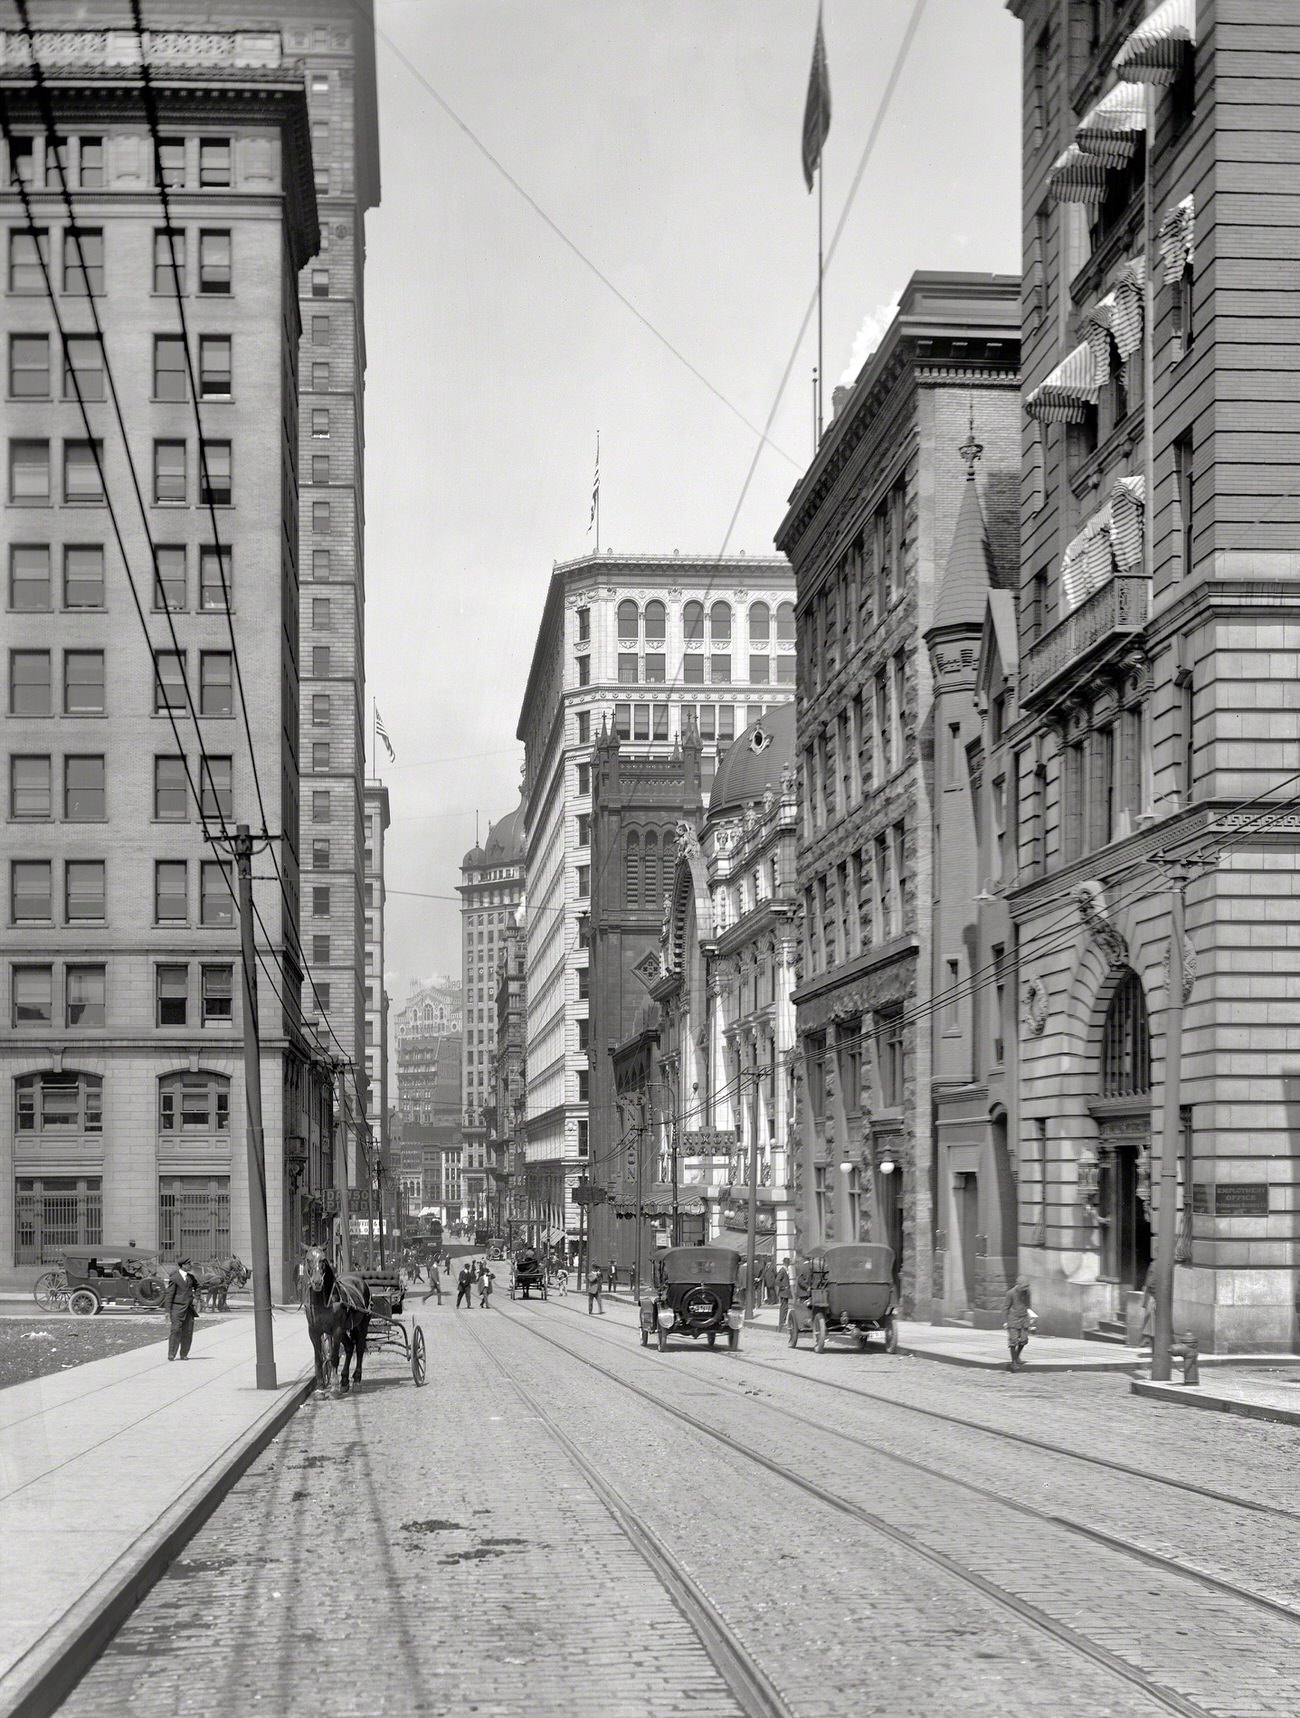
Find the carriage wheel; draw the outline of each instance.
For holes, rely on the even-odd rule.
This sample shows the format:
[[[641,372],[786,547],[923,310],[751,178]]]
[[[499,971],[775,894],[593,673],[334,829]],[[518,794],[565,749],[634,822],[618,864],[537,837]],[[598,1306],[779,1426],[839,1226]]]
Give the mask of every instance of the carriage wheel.
[[[825,1347],[828,1327],[826,1317],[824,1313],[819,1312],[814,1314],[813,1321],[813,1331],[815,1348],[818,1353],[823,1352]]]
[[[69,1308],[71,1312],[79,1316],[92,1316],[100,1312],[101,1302],[95,1292],[89,1289],[82,1288],[75,1291],[71,1296],[69,1302]]]
[[[797,1347],[798,1342],[799,1330],[798,1325],[792,1314],[788,1323],[788,1334],[787,1336],[788,1344],[792,1349]]]
[[[661,1353],[666,1351],[667,1343],[667,1333],[661,1326],[657,1330],[657,1342],[658,1348]]]
[[[34,1298],[43,1311],[51,1311],[65,1304],[67,1297],[67,1283],[65,1274],[61,1267],[43,1273],[37,1280],[33,1288]]]
[[[426,1348],[424,1333],[420,1327],[415,1325],[413,1335],[411,1360],[412,1374],[417,1387],[425,1385],[427,1379]]]
[[[895,1320],[891,1317],[886,1325],[884,1346],[886,1352],[892,1354],[896,1352],[898,1347],[898,1334]]]

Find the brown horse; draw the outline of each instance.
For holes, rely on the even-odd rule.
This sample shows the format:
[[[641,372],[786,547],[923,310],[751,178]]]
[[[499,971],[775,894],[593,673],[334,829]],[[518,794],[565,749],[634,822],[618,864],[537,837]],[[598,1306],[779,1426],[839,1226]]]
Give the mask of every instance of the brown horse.
[[[227,1296],[231,1286],[244,1287],[252,1273],[235,1254],[224,1258],[202,1264],[195,1270],[198,1280],[201,1300],[205,1310],[214,1311],[228,1311]]]
[[[324,1389],[337,1378],[341,1395],[350,1390],[350,1372],[355,1359],[355,1381],[360,1385],[370,1313],[370,1289],[361,1276],[336,1274],[323,1246],[307,1247],[304,1262],[304,1309],[313,1347],[318,1388]],[[344,1356],[343,1371],[339,1376],[340,1349]]]

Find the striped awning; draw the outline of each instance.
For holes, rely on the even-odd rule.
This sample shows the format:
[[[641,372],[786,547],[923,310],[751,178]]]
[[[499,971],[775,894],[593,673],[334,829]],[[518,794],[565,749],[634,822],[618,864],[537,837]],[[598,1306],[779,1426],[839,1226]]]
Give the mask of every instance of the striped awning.
[[[1097,405],[1098,390],[1091,346],[1086,341],[1071,352],[1025,400],[1025,410],[1040,421],[1083,422],[1088,407]]]
[[[1121,168],[1128,165],[1134,155],[1138,136],[1146,128],[1146,96],[1142,89],[1130,83],[1120,83],[1101,98],[1080,122],[1076,135],[1076,145],[1084,155],[1098,159],[1110,168]]]
[[[1112,292],[1101,300],[1085,315],[1080,329],[1092,351],[1095,383],[1099,389],[1109,382],[1111,369],[1112,321],[1116,295]]]
[[[1146,260],[1143,255],[1125,261],[1118,269],[1113,290],[1114,308],[1112,312],[1111,329],[1121,357],[1126,359],[1141,346],[1143,336],[1146,271]]]
[[[1058,201],[1097,205],[1103,201],[1107,184],[1107,172],[1105,164],[1097,157],[1085,155],[1074,143],[1054,163],[1048,174],[1049,193]]]
[[[1181,73],[1196,42],[1196,0],[1164,0],[1150,15],[1133,30],[1113,62],[1114,69],[1119,77],[1129,82],[1167,86],[1173,84]]]
[[[1077,608],[1084,600],[1113,576],[1115,568],[1111,539],[1112,523],[1112,507],[1107,503],[1085,523],[1084,527],[1067,546],[1062,559],[1062,590],[1067,612]]]
[[[1136,573],[1142,570],[1144,555],[1145,478],[1139,474],[1119,478],[1112,488],[1110,500],[1111,525],[1110,536],[1115,562],[1121,572]]]
[[[1193,263],[1195,227],[1194,197],[1190,194],[1168,210],[1161,224],[1158,239],[1165,284],[1172,285],[1181,279],[1185,268]]]

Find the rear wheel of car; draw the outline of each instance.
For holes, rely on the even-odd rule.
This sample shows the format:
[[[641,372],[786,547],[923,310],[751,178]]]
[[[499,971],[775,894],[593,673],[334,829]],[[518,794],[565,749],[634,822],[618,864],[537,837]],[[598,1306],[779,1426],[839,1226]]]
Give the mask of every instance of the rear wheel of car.
[[[643,1325],[640,1332],[640,1340],[643,1347],[648,1345],[648,1331]]]
[[[69,1302],[69,1308],[71,1312],[79,1316],[92,1316],[99,1312],[101,1303],[98,1296],[91,1290],[83,1288],[76,1291],[71,1295]]]
[[[827,1321],[824,1313],[819,1312],[814,1315],[813,1322],[813,1333],[816,1352],[820,1353],[824,1351],[827,1335]]]
[[[661,1353],[665,1351],[667,1346],[667,1333],[661,1326],[657,1331],[657,1342],[658,1348]]]
[[[884,1346],[886,1352],[891,1354],[896,1352],[898,1347],[898,1334],[895,1320],[891,1318],[886,1325]]]
[[[789,1322],[787,1336],[788,1344],[792,1349],[797,1347],[799,1332],[797,1325],[792,1317]]]

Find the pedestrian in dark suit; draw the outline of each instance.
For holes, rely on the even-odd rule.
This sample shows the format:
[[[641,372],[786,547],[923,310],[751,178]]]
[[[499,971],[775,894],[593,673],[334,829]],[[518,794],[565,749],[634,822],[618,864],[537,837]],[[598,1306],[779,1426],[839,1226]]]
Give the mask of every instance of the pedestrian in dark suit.
[[[474,1281],[474,1274],[472,1268],[467,1264],[462,1267],[457,1279],[457,1293],[455,1307],[458,1311],[463,1301],[467,1309],[472,1309],[471,1293]]]
[[[587,1272],[587,1285],[588,1315],[592,1314],[593,1310],[603,1316],[604,1312],[602,1295],[603,1285],[603,1277],[601,1267],[589,1264]]]
[[[792,1288],[789,1256],[783,1258],[782,1263],[776,1274],[776,1287],[779,1308],[778,1329],[785,1329],[789,1313]]]
[[[197,1311],[198,1283],[189,1271],[190,1259],[180,1258],[167,1282],[161,1307],[170,1320],[168,1343],[168,1360],[188,1359]]]

